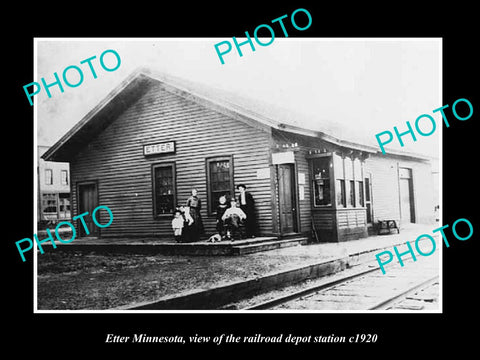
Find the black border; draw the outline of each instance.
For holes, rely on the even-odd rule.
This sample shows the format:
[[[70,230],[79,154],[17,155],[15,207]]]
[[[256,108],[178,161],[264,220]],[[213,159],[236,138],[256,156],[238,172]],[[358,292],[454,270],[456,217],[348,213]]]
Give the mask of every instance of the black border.
[[[444,349],[458,350],[465,353],[476,345],[476,324],[469,321],[476,312],[475,280],[479,230],[478,211],[472,210],[478,199],[476,168],[476,125],[480,108],[478,99],[477,10],[467,3],[437,4],[429,7],[405,2],[376,5],[340,3],[336,9],[333,4],[299,2],[261,7],[257,4],[246,3],[214,5],[181,3],[179,8],[168,4],[110,4],[103,10],[97,5],[65,8],[37,3],[25,5],[19,11],[13,4],[9,9],[12,19],[2,24],[7,38],[3,60],[7,80],[4,107],[8,113],[4,120],[4,133],[22,144],[13,155],[8,150],[3,152],[5,169],[12,169],[5,178],[8,183],[5,239],[2,243],[7,285],[4,292],[6,319],[6,346],[19,354],[28,346],[35,356],[50,354],[53,358],[69,354],[112,355],[132,350],[138,355],[147,351],[160,357],[182,354],[186,350],[194,351],[197,356],[221,354],[223,358],[228,350],[239,354],[242,347],[253,357],[270,355],[272,350],[281,349],[284,355],[294,352],[306,355],[305,350],[314,350],[313,356],[352,354],[359,357],[361,349],[371,356],[390,356],[395,353],[407,356],[436,355]],[[444,314],[436,314],[207,314],[33,314],[33,260],[31,254],[23,264],[13,242],[33,234],[33,112],[26,99],[22,86],[33,80],[33,37],[177,37],[188,36],[229,38],[243,35],[246,30],[253,31],[257,26],[301,7],[308,9],[314,19],[311,28],[301,34],[292,31],[291,36],[316,37],[443,37],[443,104],[451,104],[459,98],[468,98],[474,106],[474,116],[466,122],[452,121],[451,127],[443,130],[443,218],[445,224],[451,224],[458,218],[468,218],[474,226],[474,236],[468,241],[452,241],[449,249],[444,248]],[[376,344],[311,344],[303,346],[283,345],[235,345],[218,346],[211,344],[180,347],[156,344],[104,344],[106,333],[129,334],[142,332],[154,335],[213,335],[221,332],[242,335],[290,333],[300,335],[375,333],[380,337]]]

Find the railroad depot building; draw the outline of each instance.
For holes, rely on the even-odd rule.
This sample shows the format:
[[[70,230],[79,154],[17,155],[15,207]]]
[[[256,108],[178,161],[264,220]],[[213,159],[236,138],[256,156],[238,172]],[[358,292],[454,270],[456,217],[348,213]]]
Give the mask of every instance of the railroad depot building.
[[[114,216],[112,224],[106,229],[87,224],[92,235],[102,237],[153,237],[173,239],[171,221],[175,206],[186,202],[195,187],[202,202],[201,212],[207,236],[215,233],[215,210],[219,196],[223,194],[238,196],[237,184],[246,184],[255,201],[259,236],[281,236],[296,234],[311,234],[313,224],[321,242],[342,241],[366,237],[379,220],[395,220],[402,226],[407,223],[433,223],[436,196],[433,192],[433,181],[430,161],[427,157],[395,151],[382,154],[379,148],[349,141],[318,131],[306,129],[258,111],[258,106],[226,100],[220,92],[140,68],[129,76],[43,155],[44,160],[70,162],[71,200],[72,214],[80,214],[101,205],[109,206]],[[84,234],[82,223],[77,219],[76,229]],[[98,219],[102,223],[109,221],[106,212]]]

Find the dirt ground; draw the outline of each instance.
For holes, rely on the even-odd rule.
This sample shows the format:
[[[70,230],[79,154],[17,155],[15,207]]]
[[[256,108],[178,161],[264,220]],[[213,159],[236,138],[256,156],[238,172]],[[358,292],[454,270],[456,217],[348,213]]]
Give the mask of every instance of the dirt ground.
[[[67,310],[86,309],[91,310],[108,309],[130,304],[134,302],[151,301],[163,296],[176,294],[183,291],[211,287],[216,284],[243,280],[267,274],[274,271],[304,265],[313,261],[319,261],[327,257],[314,252],[305,251],[304,246],[302,251],[293,249],[287,252],[283,249],[235,257],[225,256],[191,256],[103,254],[53,251],[38,255],[37,290],[38,310]]]
[[[156,300],[161,297],[175,295],[184,291],[210,288],[219,284],[250,279],[273,272],[307,265],[336,257],[384,248],[391,250],[392,245],[403,244],[408,240],[416,239],[417,235],[431,233],[431,226],[421,225],[403,229],[401,234],[370,236],[364,239],[340,243],[313,244],[280,249],[239,256],[196,256],[101,254],[95,253],[67,252],[55,250],[41,254],[37,253],[37,309],[42,310],[99,310],[115,308],[133,303]]]

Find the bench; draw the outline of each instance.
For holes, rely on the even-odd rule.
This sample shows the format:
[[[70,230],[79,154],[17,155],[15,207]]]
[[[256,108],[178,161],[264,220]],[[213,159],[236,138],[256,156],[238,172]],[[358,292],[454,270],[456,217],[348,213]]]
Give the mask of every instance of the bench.
[[[396,230],[399,235],[400,231],[400,230],[397,224],[396,220],[379,220],[378,223],[378,233],[379,235],[386,234],[391,234],[391,230]]]

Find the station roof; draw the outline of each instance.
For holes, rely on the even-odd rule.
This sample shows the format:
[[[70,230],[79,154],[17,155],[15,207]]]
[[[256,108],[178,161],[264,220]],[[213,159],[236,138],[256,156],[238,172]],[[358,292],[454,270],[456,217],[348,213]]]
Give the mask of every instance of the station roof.
[[[368,153],[381,153],[378,146],[370,145],[361,140],[332,135],[334,131],[338,133],[348,133],[345,128],[340,128],[331,122],[320,121],[318,125],[330,128],[329,132],[303,127],[301,114],[232,93],[164,74],[156,72],[146,68],[138,68],[125,79],[80,120],[76,125],[42,155],[43,159],[50,161],[68,161],[85,145],[95,136],[107,127],[124,111],[144,94],[155,84],[161,83],[165,88],[179,95],[205,105],[213,109],[264,130],[276,129],[282,131],[321,139],[339,146]],[[430,160],[427,156],[408,152],[389,149],[387,155],[392,155],[422,160]]]

